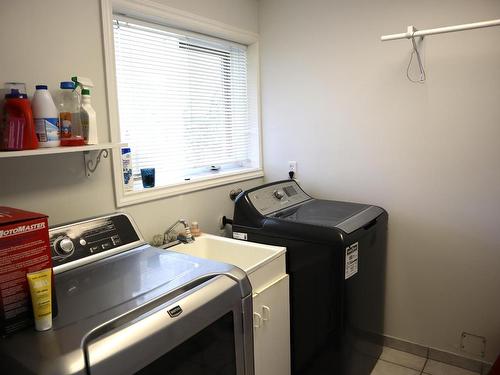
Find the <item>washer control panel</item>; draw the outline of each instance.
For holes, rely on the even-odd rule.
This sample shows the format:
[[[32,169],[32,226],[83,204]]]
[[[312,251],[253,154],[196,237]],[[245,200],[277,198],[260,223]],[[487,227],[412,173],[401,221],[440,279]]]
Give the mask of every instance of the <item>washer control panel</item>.
[[[268,215],[275,212],[303,202],[312,199],[299,186],[295,181],[291,180],[290,181],[282,182],[266,186],[248,193],[248,197],[253,206],[263,215]]]
[[[124,213],[88,220],[50,229],[49,233],[51,250],[53,265],[55,267],[98,254],[135,242],[140,241],[140,238],[129,218]]]

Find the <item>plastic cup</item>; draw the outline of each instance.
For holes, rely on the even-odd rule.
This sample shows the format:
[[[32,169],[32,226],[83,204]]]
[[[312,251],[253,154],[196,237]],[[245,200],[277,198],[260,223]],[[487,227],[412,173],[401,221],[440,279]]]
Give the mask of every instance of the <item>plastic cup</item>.
[[[151,188],[155,186],[155,168],[144,168],[140,169],[141,173],[142,183],[144,188]]]

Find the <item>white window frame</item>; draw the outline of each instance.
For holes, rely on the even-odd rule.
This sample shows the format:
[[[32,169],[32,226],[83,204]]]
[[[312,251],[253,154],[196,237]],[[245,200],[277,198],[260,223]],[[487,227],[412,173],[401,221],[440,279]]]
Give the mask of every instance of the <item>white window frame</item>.
[[[238,171],[221,175],[208,176],[197,181],[189,181],[173,185],[153,188],[139,191],[125,191],[124,186],[121,158],[121,149],[112,149],[113,176],[116,206],[121,207],[219,186],[264,176],[262,154],[262,134],[260,114],[259,55],[258,34],[230,26],[223,23],[148,0],[101,0],[101,8],[108,109],[110,128],[111,141],[119,143],[120,138],[114,46],[113,25],[113,14],[117,13],[141,20],[165,25],[175,28],[190,31],[247,45],[249,122],[258,132],[258,152],[259,164],[257,168],[243,172]]]

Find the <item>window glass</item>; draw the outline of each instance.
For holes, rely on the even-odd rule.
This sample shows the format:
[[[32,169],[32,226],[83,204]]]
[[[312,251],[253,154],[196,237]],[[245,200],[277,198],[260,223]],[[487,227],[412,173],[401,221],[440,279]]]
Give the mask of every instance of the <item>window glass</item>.
[[[258,133],[250,123],[248,110],[247,47],[239,44],[121,17],[114,16],[114,36],[120,131],[121,141],[128,144],[131,149],[134,183],[134,190],[142,190],[140,168],[155,168],[155,186],[159,187],[179,184],[226,173],[245,172],[259,167],[256,150]]]

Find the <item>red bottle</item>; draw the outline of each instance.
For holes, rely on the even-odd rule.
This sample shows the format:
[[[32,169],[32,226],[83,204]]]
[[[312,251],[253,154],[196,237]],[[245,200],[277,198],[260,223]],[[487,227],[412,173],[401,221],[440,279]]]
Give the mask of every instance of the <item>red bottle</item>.
[[[16,150],[14,149],[20,149],[22,138],[22,149],[34,149],[38,148],[38,140],[36,135],[33,117],[30,102],[26,94],[21,93],[16,89],[11,89],[11,93],[5,95],[6,100],[4,108],[5,114],[5,120],[3,132],[3,149]]]

